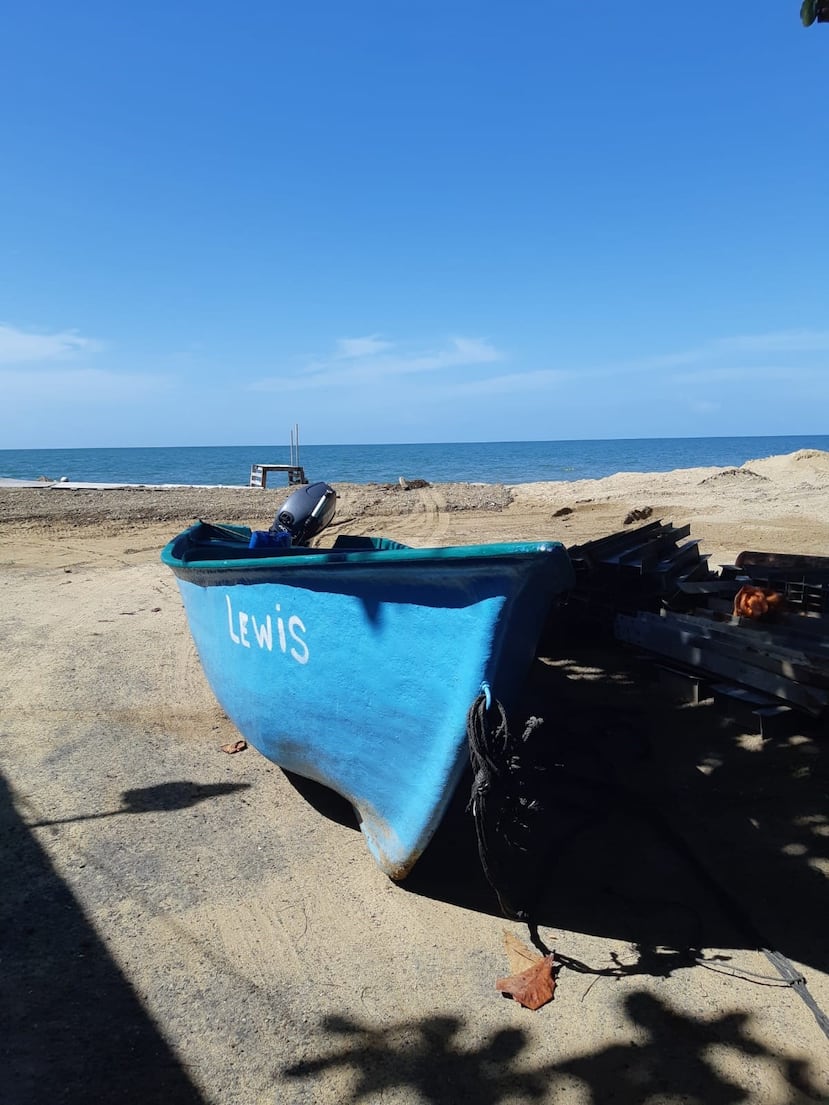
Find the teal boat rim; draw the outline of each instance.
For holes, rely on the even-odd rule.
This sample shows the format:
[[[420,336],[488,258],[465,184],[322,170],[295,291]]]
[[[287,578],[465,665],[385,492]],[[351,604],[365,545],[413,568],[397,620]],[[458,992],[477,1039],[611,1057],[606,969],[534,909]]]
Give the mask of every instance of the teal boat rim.
[[[201,522],[181,532],[168,543],[161,552],[161,561],[174,570],[209,572],[227,571],[232,568],[249,571],[278,568],[282,571],[315,567],[345,565],[389,565],[403,562],[450,561],[462,561],[541,556],[565,549],[561,542],[553,540],[416,548],[403,547],[387,549],[355,550],[322,548],[310,550],[284,549],[274,555],[262,555],[266,550],[257,550],[257,555],[252,555],[245,545],[239,548],[247,555],[189,559],[176,554],[189,541],[196,545],[194,536]],[[234,531],[241,539],[253,532],[248,527],[228,526],[222,528]]]

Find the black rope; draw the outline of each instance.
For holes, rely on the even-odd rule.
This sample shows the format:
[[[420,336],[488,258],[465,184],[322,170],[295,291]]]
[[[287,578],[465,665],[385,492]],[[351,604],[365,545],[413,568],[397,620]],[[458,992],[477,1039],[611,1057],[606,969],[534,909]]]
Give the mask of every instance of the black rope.
[[[526,903],[513,900],[512,884],[521,891],[515,875],[520,873],[520,858],[527,855],[532,835],[532,825],[541,808],[539,800],[527,792],[531,767],[523,761],[522,754],[533,731],[542,724],[542,719],[530,717],[521,736],[517,740],[510,733],[505,711],[501,703],[494,699],[488,708],[485,695],[480,694],[468,711],[467,728],[470,760],[474,777],[468,806],[474,817],[479,854],[483,870],[498,899],[502,911],[506,916],[530,923],[530,913]]]

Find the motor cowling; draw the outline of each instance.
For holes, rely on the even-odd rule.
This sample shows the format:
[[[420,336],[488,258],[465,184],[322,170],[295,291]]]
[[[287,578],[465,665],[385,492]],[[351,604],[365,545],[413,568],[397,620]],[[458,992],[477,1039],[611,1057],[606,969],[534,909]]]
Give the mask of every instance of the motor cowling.
[[[322,480],[305,486],[294,491],[278,510],[269,532],[273,533],[288,532],[291,536],[292,544],[303,545],[320,532],[332,521],[336,510],[336,493],[332,487]]]

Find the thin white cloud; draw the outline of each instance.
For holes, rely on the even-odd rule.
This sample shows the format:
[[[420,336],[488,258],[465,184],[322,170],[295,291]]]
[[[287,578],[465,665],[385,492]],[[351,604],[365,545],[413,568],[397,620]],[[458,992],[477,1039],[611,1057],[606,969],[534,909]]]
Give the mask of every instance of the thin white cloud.
[[[101,344],[95,340],[81,336],[75,331],[62,331],[51,333],[36,333],[23,330],[5,323],[0,323],[0,363],[23,363],[59,360],[76,354],[95,352],[101,348]]]
[[[740,351],[759,353],[829,352],[829,330],[792,330],[753,335],[744,335],[723,339],[712,344],[725,352]]]
[[[645,357],[616,366],[623,368],[645,370],[727,361],[731,364],[742,360],[743,355],[822,353],[829,352],[829,330],[790,330],[748,335],[739,335],[709,340],[694,348]]]
[[[384,374],[404,375],[413,373],[428,372],[454,367],[470,366],[493,363],[502,359],[502,354],[486,340],[457,337],[452,339],[445,348],[419,354],[390,357],[383,360]]]
[[[448,355],[460,362],[475,363],[489,363],[503,359],[503,355],[488,341],[484,339],[474,339],[457,337],[452,339],[453,352]]]
[[[691,412],[702,415],[717,413],[722,409],[722,404],[718,402],[706,399],[693,399],[688,399],[687,406]]]
[[[310,361],[300,373],[281,375],[253,381],[248,388],[255,391],[302,391],[315,388],[380,384],[391,379],[455,368],[471,368],[503,360],[503,354],[485,339],[461,337],[454,337],[441,347],[426,350],[406,349],[395,343],[385,343],[387,348],[381,351],[376,338],[340,339],[335,353],[328,358]],[[356,349],[362,343],[364,352],[341,353],[345,342],[346,349]]]
[[[21,403],[29,401],[87,405],[116,401],[136,401],[167,393],[174,385],[174,381],[168,376],[136,373],[119,373],[96,369],[49,369],[36,372],[20,369],[0,369],[0,389],[6,405],[12,402]]]
[[[829,349],[829,331],[815,331],[797,330],[711,339],[695,347],[662,354],[648,355],[602,364],[586,365],[578,370],[580,380],[622,380],[629,376],[632,386],[636,376],[647,375],[652,381],[660,379],[676,383],[700,385],[719,382],[746,382],[813,380],[818,383],[826,371],[825,354]],[[765,359],[774,355],[776,359],[770,363]]]
[[[468,397],[504,394],[515,395],[528,392],[537,395],[560,386],[563,382],[578,378],[578,374],[564,370],[550,369],[543,369],[533,371],[521,372],[461,381],[441,387],[439,391],[430,394],[445,397]]]
[[[538,361],[504,367],[505,355],[489,340],[458,335],[432,347],[384,340],[376,334],[339,340],[331,352],[268,378],[254,380],[248,387],[255,392],[281,392],[294,398],[304,395],[314,403],[324,390],[340,396],[347,390],[370,406],[394,401],[415,410],[428,403],[520,397],[526,405],[560,400],[588,388],[597,389],[611,403],[620,386],[636,392],[643,387],[662,392],[678,389],[689,392],[688,401],[697,413],[711,413],[726,406],[722,393],[735,394],[782,385],[823,396],[829,384],[822,384],[829,341],[829,331],[800,329],[712,338],[693,347],[612,362],[569,364],[559,355],[547,356],[540,363],[557,367],[537,367]]]
[[[669,378],[676,384],[730,383],[746,384],[750,386],[770,382],[791,383],[794,371],[790,365],[729,364],[722,366],[703,366],[699,368],[672,374]],[[796,374],[798,380],[807,380],[822,384],[825,378],[824,368],[799,368]]]
[[[376,334],[359,338],[342,338],[337,341],[337,350],[335,356],[339,358],[347,359],[370,356],[384,352],[392,348],[394,343],[382,340]]]

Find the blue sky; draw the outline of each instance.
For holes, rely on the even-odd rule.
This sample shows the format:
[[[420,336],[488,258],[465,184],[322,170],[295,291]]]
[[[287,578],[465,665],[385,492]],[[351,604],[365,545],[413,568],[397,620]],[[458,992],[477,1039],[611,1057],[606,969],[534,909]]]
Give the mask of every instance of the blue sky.
[[[17,3],[5,9],[0,67],[0,448],[286,442],[296,422],[306,443],[829,433],[829,119],[826,112],[829,26],[801,27],[798,0],[763,0],[741,10],[716,0],[694,4],[420,0],[212,3]]]

